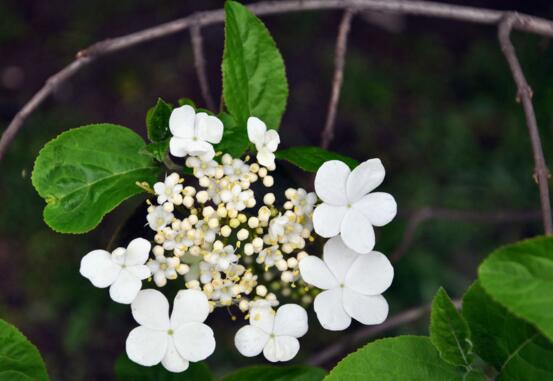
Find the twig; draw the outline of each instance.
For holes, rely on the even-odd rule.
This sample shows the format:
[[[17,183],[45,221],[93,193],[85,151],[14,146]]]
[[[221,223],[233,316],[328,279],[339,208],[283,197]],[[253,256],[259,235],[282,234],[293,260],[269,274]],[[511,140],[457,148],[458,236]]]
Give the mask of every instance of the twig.
[[[44,85],[16,115],[10,123],[0,139],[0,160],[2,159],[11,142],[29,116],[56,88],[59,83],[66,81],[78,71],[96,58],[109,54],[149,41],[164,37],[186,30],[194,25],[203,26],[215,24],[224,21],[224,10],[219,10],[194,13],[186,17],[123,36],[99,42],[79,52],[75,61],[50,78]],[[264,15],[312,10],[357,8],[365,10],[394,12],[409,15],[414,15],[449,19],[484,24],[498,24],[504,17],[507,12],[463,6],[421,1],[387,0],[286,0],[277,2],[260,2],[249,7],[252,11],[260,16]],[[522,14],[517,14],[518,21],[511,26],[515,29],[546,36],[553,37],[553,23],[545,19]]]
[[[344,352],[348,351],[349,349],[365,343],[370,339],[378,336],[387,331],[396,327],[416,321],[428,314],[431,308],[431,304],[411,308],[392,316],[383,323],[379,325],[362,327],[358,329],[346,337],[328,346],[308,360],[309,365],[320,366],[328,363],[332,360],[342,356]],[[461,300],[454,300],[454,303],[459,310],[461,304]]]
[[[332,85],[331,95],[328,108],[326,122],[321,137],[321,147],[327,149],[334,137],[334,130],[337,108],[340,96],[340,93],[343,81],[343,74],[348,41],[349,32],[351,28],[351,24],[355,11],[352,9],[346,9],[343,15],[340,23],[336,42],[335,53],[335,67]]]
[[[203,39],[201,33],[201,27],[195,23],[190,30],[191,42],[194,55],[194,63],[200,87],[200,89],[206,105],[208,109],[214,112],[216,111],[214,101],[210,90],[205,67],[205,56],[203,50]]]
[[[532,101],[532,91],[526,79],[510,38],[511,31],[515,25],[525,23],[519,17],[518,13],[509,13],[500,24],[498,30],[498,37],[502,51],[507,61],[517,87],[517,102],[522,102],[523,108],[531,142],[535,166],[534,171],[534,178],[538,184],[540,196],[543,223],[546,236],[553,234],[553,225],[549,193],[549,187],[548,182],[550,177],[550,173],[545,162],[542,146]]]
[[[434,219],[436,220],[457,221],[483,223],[504,223],[533,221],[539,219],[541,213],[539,210],[533,211],[493,211],[489,212],[481,211],[457,210],[438,208],[425,207],[411,213],[402,239],[399,245],[390,257],[391,262],[397,262],[404,256],[414,240],[417,230],[423,222]]]

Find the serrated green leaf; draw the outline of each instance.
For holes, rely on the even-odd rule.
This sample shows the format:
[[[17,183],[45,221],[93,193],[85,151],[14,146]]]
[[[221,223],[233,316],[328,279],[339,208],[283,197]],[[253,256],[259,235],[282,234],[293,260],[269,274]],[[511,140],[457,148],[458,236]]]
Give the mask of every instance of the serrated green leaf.
[[[47,381],[49,380],[43,359],[37,349],[17,328],[3,320],[0,319],[0,380],[21,381]]]
[[[223,136],[221,142],[214,147],[216,152],[221,152],[230,154],[233,158],[238,158],[247,150],[250,143],[248,138],[246,128],[239,126],[235,119],[229,113],[222,113],[218,115],[219,119],[223,122],[224,126]]]
[[[337,153],[332,152],[318,147],[295,147],[277,151],[275,154],[277,159],[285,160],[308,172],[316,172],[323,163],[330,160],[340,160],[347,164],[351,169],[355,168],[358,164],[356,160]]]
[[[262,22],[244,6],[234,1],[227,1],[225,5],[225,43],[222,68],[223,74],[223,89],[224,101],[228,110],[236,119],[239,125],[245,127],[248,117],[255,116],[263,120],[270,129],[278,129],[285,108],[288,95],[288,87],[283,60],[270,33]]]
[[[153,367],[144,367],[137,364],[128,359],[124,354],[117,359],[115,366],[116,377],[118,381],[212,381],[213,379],[210,371],[206,364],[202,362],[194,363],[190,363],[188,368],[185,372],[179,373],[173,373],[166,370],[161,364]]]
[[[471,330],[475,353],[496,368],[500,373],[496,380],[510,381],[537,380],[548,380],[553,379],[553,345],[546,340],[533,326],[521,319],[514,316],[505,308],[491,298],[482,287],[479,282],[475,282],[469,289],[463,299],[463,307],[462,312]]]
[[[442,360],[438,352],[428,337],[412,336],[401,336],[374,341],[366,345],[362,348],[344,358],[323,381],[397,381],[401,380],[420,381],[484,381],[485,377],[481,374],[476,372],[467,373],[466,369],[454,366]]]
[[[53,230],[63,233],[84,233],[96,227],[105,215],[126,199],[142,191],[135,183],[139,181],[154,182],[160,171],[159,167],[148,157],[139,153],[145,145],[141,137],[129,129],[111,124],[96,124],[73,129],[63,133],[45,145],[36,159],[31,181],[37,191],[47,202],[44,212],[44,220]]]
[[[304,366],[290,366],[286,367],[266,366],[253,366],[238,370],[222,378],[222,381],[321,381],[327,372],[319,368]]]
[[[539,237],[503,247],[493,252],[481,265],[479,269],[479,278],[482,286],[491,297],[505,307],[515,315],[526,320],[534,325],[549,339],[553,341],[553,237]]]
[[[146,118],[146,122],[148,138],[153,142],[160,142],[164,141],[170,137],[169,120],[172,110],[172,106],[159,98],[155,106],[148,110]]]
[[[453,365],[462,366],[468,366],[473,362],[472,347],[470,339],[470,332],[467,324],[443,288],[440,288],[435,297],[432,304],[430,330],[430,337],[431,341],[438,350],[443,360]]]
[[[196,105],[194,101],[191,99],[184,97],[185,98],[180,98],[178,101],[179,106],[188,105],[192,106],[195,110],[196,109]]]
[[[149,156],[153,158],[159,162],[163,162],[166,156],[169,146],[169,141],[168,139],[164,141],[151,143],[142,148],[139,153]]]

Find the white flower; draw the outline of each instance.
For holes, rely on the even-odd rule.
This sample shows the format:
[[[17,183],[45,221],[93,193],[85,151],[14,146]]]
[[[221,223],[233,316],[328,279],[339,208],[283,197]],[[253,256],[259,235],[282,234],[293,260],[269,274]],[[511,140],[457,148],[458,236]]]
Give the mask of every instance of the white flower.
[[[253,357],[263,352],[266,359],[271,362],[288,361],[295,357],[299,350],[300,345],[298,339],[304,335],[308,329],[308,322],[306,310],[296,304],[287,304],[282,306],[277,310],[276,314],[266,301],[255,302],[250,311],[250,324],[239,329],[235,336],[235,346],[241,354],[247,357]]]
[[[247,123],[248,139],[256,146],[257,152],[257,161],[262,165],[266,167],[273,167],[275,158],[274,152],[276,151],[280,142],[280,138],[278,132],[275,130],[267,130],[265,123],[256,117],[249,117]]]
[[[163,228],[172,221],[174,217],[173,213],[165,211],[162,206],[157,206],[152,211],[148,213],[147,218],[148,224],[152,230],[157,231]]]
[[[238,261],[238,257],[235,253],[235,249],[232,245],[228,245],[223,248],[214,248],[206,257],[206,261],[211,264],[216,266],[217,271],[226,271],[230,266],[232,264]]]
[[[311,214],[315,205],[317,201],[317,195],[313,192],[306,192],[306,190],[302,188],[298,188],[297,190],[293,189],[288,189],[286,192],[286,197],[290,199],[291,203],[292,203],[294,212],[298,215],[307,215]]]
[[[397,210],[396,202],[390,194],[379,192],[369,193],[382,183],[385,175],[384,167],[379,159],[371,159],[362,163],[351,172],[347,165],[341,161],[334,160],[326,162],[318,169],[315,180],[315,191],[323,203],[316,207],[313,217],[313,223],[315,232],[322,237],[329,238],[340,234],[345,244],[353,250],[359,253],[368,253],[374,248],[375,238],[373,226],[382,226],[387,224],[395,217]]]
[[[388,312],[388,305],[385,298],[381,294],[391,285],[394,274],[393,268],[387,257],[376,251],[362,255],[355,252],[346,247],[340,237],[334,237],[325,244],[324,249],[323,260],[314,256],[306,256],[300,260],[299,265],[301,276],[305,282],[324,290],[315,297],[314,308],[321,325],[326,329],[335,331],[346,329],[350,324],[352,318],[366,325],[380,324],[386,319]]]
[[[215,348],[215,342],[212,329],[203,323],[209,314],[209,307],[207,297],[201,291],[191,290],[182,290],[178,292],[174,300],[172,313],[169,318],[169,303],[164,295],[156,290],[148,289],[140,292],[131,306],[133,317],[140,325],[131,331],[126,341],[126,351],[129,359],[143,366],[153,366],[161,362],[166,369],[172,372],[184,372],[188,367],[190,362],[195,362],[203,360],[212,354]]]
[[[211,160],[215,154],[212,144],[216,144],[220,142],[222,138],[224,128],[223,124],[217,117],[201,112],[196,114],[195,109],[187,104],[173,110],[170,116],[169,123],[170,130],[173,136],[170,140],[170,153],[174,156],[179,157],[183,157],[187,155],[194,156],[198,156],[207,161]]]
[[[228,176],[231,181],[239,181],[243,179],[248,179],[250,174],[250,167],[241,160],[239,159],[233,159],[231,163],[227,165],[224,165],[224,174]]]
[[[179,257],[166,257],[162,255],[160,256],[156,256],[156,258],[148,260],[147,265],[153,275],[153,279],[155,283],[158,287],[163,287],[167,284],[167,279],[172,280],[177,279],[179,267],[181,264]]]
[[[142,281],[151,275],[149,268],[144,264],[148,258],[151,247],[150,242],[142,238],[138,238],[131,241],[126,248],[117,248],[111,254],[104,250],[93,250],[82,258],[80,266],[80,272],[84,277],[88,278],[95,287],[102,288],[110,287],[109,293],[111,298],[116,302],[124,304],[128,304],[132,302],[142,287]]]
[[[167,176],[163,182],[159,182],[155,183],[153,187],[155,192],[157,196],[157,201],[159,205],[163,205],[165,202],[178,203],[174,201],[180,200],[182,203],[182,197],[181,192],[183,189],[183,185],[179,183],[180,179],[179,175],[176,173],[172,173],[171,175]]]
[[[227,204],[227,209],[233,209],[237,211],[241,211],[245,209],[247,205],[249,199],[254,197],[253,195],[253,191],[249,190],[243,190],[239,185],[235,185],[229,190],[223,190],[220,194],[221,200]]]

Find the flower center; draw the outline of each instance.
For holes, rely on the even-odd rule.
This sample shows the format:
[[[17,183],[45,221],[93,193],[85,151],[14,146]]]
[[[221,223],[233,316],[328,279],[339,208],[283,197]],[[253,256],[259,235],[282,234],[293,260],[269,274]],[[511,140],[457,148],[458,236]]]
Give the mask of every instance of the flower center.
[[[172,329],[169,329],[167,332],[169,336],[172,336],[174,332]]]

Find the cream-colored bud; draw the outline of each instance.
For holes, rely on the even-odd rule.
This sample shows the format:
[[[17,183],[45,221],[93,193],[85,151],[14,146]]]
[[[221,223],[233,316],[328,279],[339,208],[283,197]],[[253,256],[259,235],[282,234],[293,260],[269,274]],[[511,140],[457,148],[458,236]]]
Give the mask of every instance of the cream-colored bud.
[[[239,309],[243,312],[247,312],[249,309],[249,301],[245,299],[244,299],[239,302]]]
[[[259,219],[256,217],[253,216],[248,219],[248,226],[253,229],[258,227],[259,225]]]
[[[298,260],[296,258],[292,257],[290,259],[289,257],[287,261],[288,267],[293,269],[297,267],[298,263]]]
[[[221,218],[225,218],[227,215],[227,210],[222,204],[218,207],[217,211],[217,215]]]
[[[175,172],[173,172],[173,173],[166,177],[172,182],[177,183],[181,181],[179,174]]]
[[[186,287],[190,289],[198,289],[200,288],[200,284],[198,280],[191,280],[185,284]]]
[[[272,176],[268,175],[263,178],[263,185],[267,187],[272,187],[274,184],[274,178]]]
[[[260,221],[264,222],[268,221],[271,216],[271,212],[269,208],[265,206],[262,206],[258,211],[258,217]]]
[[[205,188],[207,188],[210,184],[211,183],[208,177],[204,176],[199,179],[199,185]]]
[[[224,244],[220,240],[216,240],[213,244],[214,251],[215,250],[222,250],[224,248]]]
[[[164,273],[162,272],[156,272],[153,277],[155,284],[159,287],[163,287],[167,284],[167,280]]]
[[[192,255],[196,256],[200,255],[201,251],[200,247],[196,246],[193,246],[189,249],[189,253]]]
[[[263,198],[264,205],[265,204],[269,206],[273,205],[275,201],[275,195],[272,193],[267,193]]]
[[[158,233],[154,236],[154,241],[159,244],[162,244],[165,240],[164,234]]]
[[[203,204],[204,203],[208,201],[209,197],[208,192],[204,190],[205,191],[201,191],[196,194],[196,198],[198,202]]]
[[[281,275],[281,280],[286,283],[291,283],[294,279],[293,273],[290,271],[284,271]]]
[[[238,214],[238,211],[234,209],[227,209],[227,214],[229,218],[236,218]]]
[[[247,220],[247,216],[245,214],[241,213],[237,216],[237,218],[240,222],[241,223],[245,223]]]
[[[263,177],[267,176],[268,171],[267,170],[265,167],[261,167],[258,172],[259,177],[263,178]]]
[[[248,208],[252,208],[256,205],[256,201],[254,197],[251,197],[247,199],[245,203]]]
[[[297,192],[296,190],[292,188],[287,188],[285,192],[285,197],[290,200],[297,194]]]
[[[229,225],[225,225],[221,228],[220,232],[223,237],[229,237],[232,231],[232,230]]]
[[[281,246],[281,250],[285,253],[289,254],[290,253],[294,250],[294,248],[291,244],[287,243],[286,243]]]
[[[196,193],[196,189],[194,187],[190,186],[186,186],[183,190],[184,195],[187,196],[191,196],[193,197]]]
[[[244,229],[240,229],[237,234],[237,239],[241,241],[243,241],[247,239],[249,235],[249,231],[243,228]]]
[[[172,202],[176,205],[181,205],[183,202],[183,196],[181,194],[177,194],[172,197]]]
[[[208,225],[210,229],[214,229],[218,227],[219,226],[219,222],[218,218],[215,217],[210,219],[209,218]]]
[[[180,275],[184,275],[188,273],[190,269],[190,267],[186,264],[179,264],[176,269],[177,271]]]
[[[194,200],[192,196],[186,195],[183,200],[183,205],[187,208],[189,209],[193,207],[194,204]]]
[[[288,269],[287,261],[283,259],[281,259],[276,262],[276,266],[279,271],[284,271]]]
[[[262,238],[258,237],[256,237],[253,241],[252,239],[252,244],[254,248],[256,251],[260,251],[263,247],[264,243]]]
[[[290,210],[294,208],[294,204],[290,201],[286,201],[283,206],[284,206],[285,209]]]
[[[184,255],[184,250],[180,247],[176,247],[173,251],[173,253],[175,256],[180,257]]]
[[[224,154],[222,157],[222,163],[225,165],[231,165],[233,161],[233,160],[232,156],[228,154]]]
[[[162,246],[157,245],[155,246],[154,246],[152,251],[155,256],[162,256],[164,254],[164,250]]]
[[[224,170],[222,166],[218,166],[215,171],[215,177],[218,179],[222,178],[224,175]]]
[[[173,203],[169,202],[165,202],[163,205],[163,209],[168,212],[173,212],[174,208],[174,207]]]
[[[256,173],[258,172],[260,168],[259,164],[255,163],[251,164],[249,169],[250,169],[251,172]]]
[[[240,221],[236,218],[232,218],[229,222],[230,227],[232,228],[236,228],[240,225]]]
[[[266,287],[267,286],[262,285],[258,285],[256,288],[256,294],[259,296],[264,297],[266,296],[268,291]]]
[[[215,211],[212,206],[208,206],[204,208],[203,207],[202,213],[203,217],[209,218],[210,217],[215,213]]]
[[[270,302],[278,301],[277,300],[276,295],[273,293],[269,293],[266,297],[265,299]]]
[[[188,221],[189,221],[191,225],[195,225],[198,221],[198,219],[197,215],[191,215],[188,217]]]
[[[297,254],[297,261],[299,262],[304,258],[308,256],[308,253],[304,251],[302,251]]]
[[[247,243],[246,245],[245,243],[243,250],[245,255],[249,256],[253,255],[254,251],[254,248],[252,244],[251,243]]]

